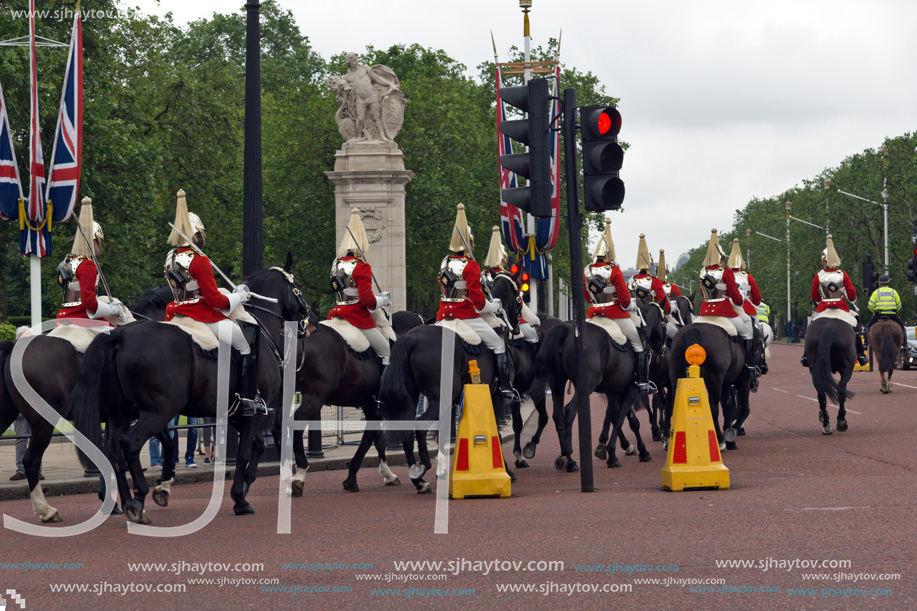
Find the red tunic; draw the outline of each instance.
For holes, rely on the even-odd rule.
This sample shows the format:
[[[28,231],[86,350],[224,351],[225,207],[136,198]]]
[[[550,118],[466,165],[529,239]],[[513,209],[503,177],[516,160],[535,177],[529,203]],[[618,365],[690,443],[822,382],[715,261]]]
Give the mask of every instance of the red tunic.
[[[478,263],[469,258],[463,270],[463,279],[466,283],[465,298],[459,302],[450,302],[442,301],[436,317],[438,321],[446,318],[455,319],[471,319],[480,317],[477,310],[483,309],[486,299],[481,286],[481,271]],[[463,255],[451,255],[451,259],[463,259]]]
[[[176,315],[182,315],[204,323],[218,322],[228,318],[217,310],[229,308],[229,299],[218,290],[211,263],[208,257],[199,254],[195,254],[189,267],[189,273],[198,283],[200,297],[192,300],[179,303],[173,301],[167,305],[165,317],[166,321],[170,320]],[[192,250],[189,246],[176,249],[177,254]]]
[[[752,275],[746,272],[746,276],[750,287],[750,291],[749,298],[744,300],[743,305],[743,310],[750,316],[757,317],[758,312],[756,306],[761,304],[761,295],[756,282]]]
[[[613,305],[602,307],[590,306],[587,312],[587,318],[591,318],[597,315],[605,316],[606,318],[617,319],[630,318],[630,313],[624,309],[630,305],[631,299],[623,274],[618,266],[611,266],[609,263],[601,262],[589,264],[588,268],[612,267],[610,280],[616,291],[617,302]],[[592,299],[585,285],[586,281],[584,271],[584,291],[587,302],[591,303]]]
[[[353,256],[342,257],[341,261],[350,261],[357,259],[358,261],[353,271],[352,277],[357,286],[359,302],[354,304],[344,305],[337,305],[329,312],[328,320],[336,317],[344,319],[355,327],[362,329],[370,329],[376,326],[370,312],[377,307],[376,298],[372,290],[372,273],[370,265]]]
[[[819,291],[819,279],[817,273],[813,279],[811,294],[811,299],[818,304],[814,312],[822,312],[830,308],[837,308],[849,312],[849,306],[845,300],[834,301],[830,303],[823,302],[822,297]],[[847,273],[842,271],[843,277],[843,281],[847,294],[847,298],[851,301],[856,301],[856,290]],[[833,268],[825,268],[827,272],[841,271]]]
[[[96,295],[96,285],[98,281],[98,272],[95,263],[87,257],[77,267],[75,275],[80,287],[80,303],[75,306],[62,308],[56,315],[57,319],[69,318],[90,319],[89,313],[95,313],[98,308],[98,301]],[[100,324],[109,324],[103,319],[99,319]]]
[[[662,282],[658,278],[650,276],[648,273],[642,273],[634,276],[633,279],[638,280],[648,277],[652,277],[651,289],[655,297],[656,302],[662,305],[666,314],[670,313],[671,307],[666,297]]]
[[[724,268],[721,283],[726,285],[726,292],[727,298],[719,301],[713,302],[704,301],[701,306],[700,311],[700,316],[721,316],[731,318],[740,316],[733,308],[732,305],[741,306],[743,302],[743,298],[739,290],[732,270]],[[719,266],[707,266],[707,270],[714,270],[719,269]]]
[[[669,283],[665,283],[664,286],[668,286],[670,291],[670,296],[682,296],[678,287],[674,284]]]

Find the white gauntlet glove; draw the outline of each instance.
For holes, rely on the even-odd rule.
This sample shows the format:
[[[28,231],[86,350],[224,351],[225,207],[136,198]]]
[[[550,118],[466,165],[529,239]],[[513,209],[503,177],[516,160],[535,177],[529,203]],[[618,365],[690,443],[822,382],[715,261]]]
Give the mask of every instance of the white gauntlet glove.
[[[376,302],[376,310],[392,306],[392,301],[389,292],[383,292],[375,296]]]
[[[485,303],[482,309],[478,310],[478,313],[495,313],[501,309],[501,301],[498,299],[493,299],[485,302]]]
[[[93,319],[106,318],[120,312],[112,305],[98,300],[96,311],[89,316]],[[120,303],[115,300],[118,304]]]

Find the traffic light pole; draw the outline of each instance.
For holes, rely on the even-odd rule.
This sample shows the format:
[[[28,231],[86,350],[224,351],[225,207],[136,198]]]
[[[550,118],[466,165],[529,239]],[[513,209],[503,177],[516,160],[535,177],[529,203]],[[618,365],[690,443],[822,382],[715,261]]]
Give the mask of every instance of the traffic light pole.
[[[580,455],[581,492],[594,492],[594,485],[591,449],[591,418],[589,393],[585,392],[586,384],[586,368],[584,338],[585,313],[581,235],[582,219],[579,205],[578,182],[578,169],[576,143],[576,89],[568,88],[563,91],[563,117],[561,134],[564,142],[567,204],[568,212],[567,222],[571,267],[571,288],[572,292],[576,373],[576,390],[574,399],[577,408]],[[563,401],[565,397],[552,397],[552,401]]]

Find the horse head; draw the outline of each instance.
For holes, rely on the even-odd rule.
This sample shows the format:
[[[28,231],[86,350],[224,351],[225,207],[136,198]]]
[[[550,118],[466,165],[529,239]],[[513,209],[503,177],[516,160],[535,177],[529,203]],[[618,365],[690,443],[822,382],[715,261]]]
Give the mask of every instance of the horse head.
[[[519,294],[518,285],[515,279],[511,274],[504,272],[500,272],[494,276],[491,291],[492,297],[500,299],[505,313],[511,326],[511,330],[514,334],[518,332],[519,328],[519,317],[521,312],[522,300]]]
[[[639,305],[642,316],[646,324],[645,330],[648,346],[658,354],[662,352],[666,337],[664,326],[665,320],[665,316],[663,308],[658,303],[653,302],[649,303],[643,303]]]
[[[693,312],[693,301],[694,293],[692,293],[690,297],[678,296],[673,300],[674,304],[677,309],[682,321],[686,325],[691,323],[694,317]]]
[[[300,337],[307,334],[310,311],[303,296],[300,283],[289,269],[291,262],[291,258],[288,254],[287,264],[283,267],[274,267],[264,270],[260,270],[245,280],[252,292],[268,297],[277,299],[277,303],[255,298],[249,301],[245,306],[250,310],[255,310],[252,314],[258,319],[257,312],[267,312],[279,321],[296,321],[298,326],[298,333]]]

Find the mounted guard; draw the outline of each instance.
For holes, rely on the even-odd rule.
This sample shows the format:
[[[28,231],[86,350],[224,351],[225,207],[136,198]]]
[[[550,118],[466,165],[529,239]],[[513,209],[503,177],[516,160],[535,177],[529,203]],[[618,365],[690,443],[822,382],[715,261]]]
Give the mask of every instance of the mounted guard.
[[[746,269],[746,265],[742,255],[738,238],[733,240],[728,265],[733,272],[740,292],[743,298],[742,309],[750,318],[754,326],[758,331],[762,339],[763,347],[765,335],[764,331],[758,323],[758,311],[757,307],[761,302],[761,295],[754,277]],[[757,356],[762,364],[760,374],[764,375],[768,372],[763,349],[758,352]]]
[[[587,313],[587,320],[599,316],[614,320],[634,350],[636,357],[635,375],[638,392],[643,395],[654,393],[655,389],[648,379],[648,364],[645,352],[641,318],[637,310],[637,302],[631,297],[621,269],[617,264],[610,228],[611,221],[606,219],[606,227],[594,251],[594,261],[583,270],[585,298],[591,303]]]
[[[102,228],[93,218],[93,211],[90,198],[83,198],[77,228],[71,251],[59,265],[57,269],[57,280],[62,292],[63,303],[56,317],[63,324],[75,324],[98,331],[111,326],[107,319],[115,316],[120,323],[126,321],[120,300],[111,298],[110,293],[108,304],[98,299],[96,292],[101,280],[107,292],[107,287],[97,265],[97,258],[101,253],[104,236]],[[78,322],[73,319],[80,319],[86,322]]]
[[[639,237],[638,253],[635,268],[638,272],[631,279],[628,286],[632,296],[636,297],[645,303],[657,303],[663,308],[666,315],[670,314],[671,308],[661,281],[652,274],[654,263],[648,249],[645,239],[645,234],[641,233]]]
[[[703,268],[700,272],[700,287],[704,300],[700,309],[700,317],[717,316],[727,318],[735,328],[738,336],[745,340],[746,371],[753,391],[757,389],[758,372],[755,363],[754,338],[754,328],[752,320],[743,308],[744,299],[740,291],[733,271],[727,267],[727,258],[718,241],[717,231],[714,227],[711,232]]]
[[[656,277],[660,283],[667,300],[671,306],[675,299],[682,296],[678,286],[672,283],[667,282],[667,268],[664,253],[664,248],[659,250],[660,258],[656,270]],[[681,315],[677,307],[672,307],[667,315],[666,334],[668,339],[673,339],[678,330],[686,324],[686,321],[681,320]]]
[[[225,295],[218,290],[211,261],[202,251],[206,241],[205,229],[200,217],[188,211],[184,190],[179,190],[177,194],[176,215],[168,242],[175,247],[168,253],[164,268],[165,276],[172,290],[174,299],[166,308],[166,322],[177,316],[183,316],[202,323],[219,338],[218,323],[227,319],[231,311],[251,298],[251,293],[245,284],[238,284],[232,294]],[[231,346],[240,353],[239,373],[241,382],[240,392],[236,394],[236,403],[231,410],[240,405],[240,416],[247,417],[268,414],[268,408],[257,389],[258,362],[257,357],[258,326],[243,322],[232,324]]]
[[[460,320],[478,334],[485,345],[494,353],[499,384],[504,402],[509,403],[518,395],[512,386],[511,369],[505,341],[480,315],[490,313],[497,313],[502,307],[500,300],[487,298],[482,288],[480,267],[473,257],[473,236],[468,226],[463,203],[457,205],[457,213],[449,248],[454,254],[443,257],[438,278],[441,294],[440,306],[436,318],[438,322],[451,319]]]
[[[329,314],[328,320],[337,318],[347,322],[364,336],[381,361],[380,381],[375,394],[377,414],[382,410],[379,401],[381,381],[389,364],[391,349],[389,342],[377,326],[373,313],[391,306],[390,292],[374,294],[372,285],[374,278],[371,267],[365,259],[369,243],[358,209],[353,208],[347,230],[338,249],[338,257],[332,264],[330,277],[332,287],[336,296],[336,304]]]
[[[856,337],[856,343],[857,361],[864,367],[868,362],[859,328],[859,317],[851,311],[848,302],[854,304],[857,297],[856,290],[847,273],[840,269],[841,261],[833,243],[833,237],[829,234],[827,238],[827,245],[821,256],[823,269],[814,276],[811,291],[811,298],[816,307],[812,317],[814,321],[822,313],[830,311],[833,317],[842,319],[853,327]],[[809,366],[805,354],[800,362],[805,366]]]
[[[541,323],[536,314],[529,309],[522,299],[518,279],[509,268],[507,251],[502,241],[499,227],[495,226],[492,229],[492,234],[487,255],[484,262],[485,269],[482,275],[482,284],[486,293],[492,296],[492,289],[494,280],[501,275],[512,282],[516,289],[516,304],[519,308],[518,324],[519,330],[525,340],[533,345],[539,343],[538,334],[535,328]],[[499,319],[500,326],[505,326],[507,322]]]

